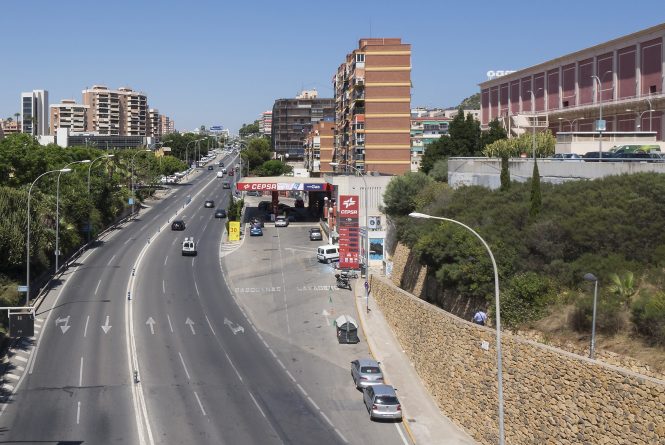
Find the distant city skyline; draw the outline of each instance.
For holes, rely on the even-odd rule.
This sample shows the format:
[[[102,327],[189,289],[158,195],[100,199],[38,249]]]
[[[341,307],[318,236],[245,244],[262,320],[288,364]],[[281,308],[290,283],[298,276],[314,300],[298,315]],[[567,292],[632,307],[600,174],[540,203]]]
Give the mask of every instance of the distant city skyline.
[[[12,117],[20,110],[21,92],[47,89],[51,104],[66,99],[82,100],[81,91],[93,85],[126,86],[146,94],[149,106],[172,118],[180,131],[218,124],[236,133],[243,123],[252,123],[279,98],[292,98],[303,89],[317,89],[320,97],[333,97],[332,80],[341,59],[365,37],[398,37],[412,46],[412,107],[451,107],[479,91],[478,83],[487,80],[487,71],[517,70],[664,22],[661,1],[647,0],[640,7],[616,12],[619,2],[558,2],[555,9],[520,0],[509,3],[448,3],[437,1],[409,4],[386,1],[345,2],[335,4],[339,10],[349,11],[348,15],[335,14],[299,0],[281,3],[263,1],[228,4],[206,1],[164,3],[119,1],[111,8],[81,0],[55,3],[44,0],[31,2],[33,13],[25,23],[25,8],[19,1],[4,4],[0,24],[7,39],[0,88],[0,118]],[[70,27],[77,32],[67,34],[76,44],[60,45],[56,36]],[[40,32],[24,32],[27,26]],[[110,31],[113,38],[104,37]]]

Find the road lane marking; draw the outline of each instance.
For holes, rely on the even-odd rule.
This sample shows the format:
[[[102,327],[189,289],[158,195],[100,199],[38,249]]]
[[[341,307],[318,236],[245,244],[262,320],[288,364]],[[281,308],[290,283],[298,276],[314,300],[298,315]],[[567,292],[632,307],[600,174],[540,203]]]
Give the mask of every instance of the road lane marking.
[[[10,373],[7,373],[3,376],[5,377],[14,380],[19,380],[20,377]]]
[[[257,408],[259,410],[263,417],[267,419],[266,415],[265,414],[251,392],[249,390],[248,392],[249,394]]]
[[[110,316],[106,315],[105,324],[101,326],[101,327],[105,334],[110,330],[112,326],[109,325],[109,317]]]
[[[110,266],[111,262],[115,259],[116,255],[114,254],[107,264],[107,266]]]
[[[28,359],[22,356],[18,355],[17,355],[13,358],[15,359],[22,362],[27,362],[28,360]]]
[[[165,294],[165,280],[162,281],[163,294]]]
[[[305,397],[308,397],[308,395],[304,388],[298,383],[296,384],[298,388],[301,391]]]
[[[165,258],[164,262],[164,266],[166,266],[168,258],[168,254]]]
[[[334,428],[334,426],[333,424],[326,414],[322,411],[320,411],[321,416],[323,417],[330,426],[330,427]]]
[[[191,380],[186,366],[183,358],[180,352],[178,354],[180,358],[182,365],[186,374],[188,380]]]
[[[131,238],[128,239],[122,244],[125,245],[131,241]]]
[[[349,443],[348,441],[345,437],[341,432],[339,429],[335,428],[335,431],[339,436],[345,443]]]
[[[216,336],[216,334],[212,325],[210,321],[207,316],[207,314],[205,317],[208,324],[214,336]]]
[[[83,366],[83,357],[81,357],[80,362],[79,380],[78,386],[81,387],[82,387]]]
[[[170,330],[173,333],[174,332],[172,324],[170,318],[170,317],[167,313],[167,318]]]
[[[89,322],[89,320],[90,316],[87,316],[85,325],[84,330],[84,332],[83,337],[85,338],[87,334],[87,330]]]
[[[308,401],[314,406],[316,410],[320,411],[320,409],[319,407],[310,396],[307,396]]]
[[[188,317],[185,322],[190,328],[192,332],[193,335],[196,335],[195,331],[193,326],[194,326],[195,323]]]
[[[77,406],[77,418],[76,423],[78,424],[80,423],[80,419],[81,403],[82,402],[78,401]]]
[[[204,409],[200,399],[196,391],[194,391],[194,393],[200,408],[204,416],[208,416],[207,415]]]
[[[96,286],[94,294],[97,295],[98,291],[100,285],[102,280],[100,279],[98,282],[97,286]]]
[[[198,296],[200,296],[199,290],[196,282],[194,282],[195,287],[197,295]]]
[[[14,386],[8,383],[4,383],[2,386],[2,388],[6,389],[7,391],[12,392],[14,390]]]
[[[409,445],[409,443],[406,438],[399,426],[400,425],[396,423],[394,424],[402,440],[405,445]]]
[[[151,331],[151,335],[154,335],[154,326],[155,322],[153,318],[152,317],[148,317],[150,318],[145,323],[149,325]]]
[[[296,379],[294,377],[290,372],[291,371],[286,370],[286,373],[293,382],[296,383]]]

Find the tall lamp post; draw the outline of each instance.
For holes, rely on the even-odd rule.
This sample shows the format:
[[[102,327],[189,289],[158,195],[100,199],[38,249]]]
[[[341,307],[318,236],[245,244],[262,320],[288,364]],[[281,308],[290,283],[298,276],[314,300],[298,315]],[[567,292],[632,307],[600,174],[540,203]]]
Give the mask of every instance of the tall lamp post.
[[[89,163],[92,162],[88,159],[84,160],[71,162],[65,165],[60,171],[57,178],[56,204],[56,237],[55,260],[55,273],[57,273],[59,269],[59,257],[60,253],[59,248],[59,191],[60,177],[62,173],[66,170],[68,166],[75,164]],[[68,170],[71,171],[71,169]]]
[[[597,302],[598,284],[598,278],[591,273],[586,273],[583,278],[587,281],[594,281],[594,297],[593,301],[592,322],[592,332],[590,346],[590,351],[589,358],[594,359],[595,357],[595,337],[596,315]]]
[[[134,161],[137,155],[144,152],[151,152],[151,150],[149,149],[143,149],[145,150],[140,150],[132,156],[131,165],[131,184],[132,204],[132,208],[131,212],[132,216],[134,215],[135,205],[135,195],[134,174]]]
[[[365,247],[365,272],[366,280],[369,280],[369,232],[368,215],[369,211],[368,202],[368,193],[369,191],[365,177],[357,167],[347,164],[336,162],[331,162],[328,164],[334,167],[343,166],[351,168],[360,176],[363,181],[365,189],[364,192],[364,206],[365,210],[364,215],[364,220],[366,236]],[[369,312],[369,291],[368,286],[365,286],[366,306],[366,311]]]
[[[25,306],[29,306],[30,292],[30,220],[31,222],[30,207],[31,191],[36,182],[42,177],[48,174],[53,173],[67,173],[72,171],[68,168],[62,168],[64,169],[54,170],[48,171],[38,176],[32,183],[29,189],[27,205],[27,231],[26,254],[26,301]]]
[[[495,293],[496,331],[497,355],[498,402],[499,432],[499,445],[504,445],[505,441],[504,422],[504,399],[503,392],[502,369],[501,334],[500,322],[499,285],[498,269],[492,252],[489,246],[483,238],[474,230],[468,226],[456,220],[443,217],[438,217],[421,213],[413,212],[408,215],[414,218],[435,219],[445,221],[460,225],[474,234],[479,239],[486,249],[491,259],[494,271]]]
[[[92,166],[97,160],[113,158],[115,156],[112,154],[108,155],[103,155],[91,161],[88,170],[88,174],[87,189],[88,195],[90,198],[91,188],[91,170]],[[89,245],[91,238],[91,217],[89,212],[87,232],[87,242]]]
[[[599,133],[599,159],[602,160],[602,132],[605,131],[605,124],[602,118],[602,106],[603,102],[602,93],[602,82],[607,74],[614,73],[611,69],[602,74],[602,76],[592,75],[591,78],[598,82],[598,92],[599,114],[599,118],[597,122],[596,129]],[[614,84],[610,89],[613,90],[614,88]]]

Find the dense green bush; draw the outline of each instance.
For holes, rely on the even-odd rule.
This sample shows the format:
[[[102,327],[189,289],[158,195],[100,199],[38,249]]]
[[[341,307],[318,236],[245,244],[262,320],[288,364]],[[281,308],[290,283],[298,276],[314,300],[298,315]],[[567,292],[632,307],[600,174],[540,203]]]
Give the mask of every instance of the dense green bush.
[[[596,313],[596,332],[611,335],[618,333],[624,326],[622,314],[622,303],[616,295],[599,289]],[[576,302],[574,310],[571,316],[571,325],[576,331],[590,334],[592,329],[593,311],[593,290],[591,293],[580,296]]]
[[[632,305],[632,320],[638,332],[642,335],[646,337],[651,344],[665,346],[665,292],[662,291],[652,295],[646,293],[640,296]]]
[[[501,312],[503,324],[508,327],[514,329],[525,323],[541,318],[545,313],[546,309],[554,300],[554,288],[551,282],[547,277],[531,272],[517,274],[509,281],[508,286],[502,291],[500,300],[501,308]]]

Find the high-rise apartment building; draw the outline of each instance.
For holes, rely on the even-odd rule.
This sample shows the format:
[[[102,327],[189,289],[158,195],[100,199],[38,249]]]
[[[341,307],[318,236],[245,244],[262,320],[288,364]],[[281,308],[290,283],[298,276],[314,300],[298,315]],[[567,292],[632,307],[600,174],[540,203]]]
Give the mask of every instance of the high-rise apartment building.
[[[146,136],[148,129],[148,114],[147,95],[134,91],[130,88],[124,87],[114,90],[110,90],[105,86],[95,84],[92,88],[83,90],[83,104],[90,106],[87,120],[88,130],[103,135]]]
[[[330,98],[319,98],[315,90],[304,91],[294,99],[279,99],[275,101],[272,112],[272,127],[271,131],[273,148],[277,155],[288,154],[291,159],[303,159],[304,155],[303,143],[308,132],[312,129],[314,124],[322,120],[334,121],[334,100]]]
[[[50,135],[56,135],[59,128],[68,128],[72,132],[83,132],[87,131],[87,113],[89,106],[76,103],[73,99],[64,99],[58,104],[50,105]]]
[[[34,90],[30,92],[21,93],[21,112],[22,132],[37,136],[49,135],[49,110],[48,91],[44,90]]]
[[[305,157],[304,155],[305,168],[314,174],[319,173],[330,173],[334,171],[331,165],[334,145],[334,135],[335,123],[332,121],[320,121],[315,124],[313,128],[308,134],[305,140],[304,145]]]
[[[153,137],[158,138],[162,136],[161,116],[158,109],[148,109],[148,134],[146,135]]]
[[[264,111],[261,115],[259,122],[259,130],[262,135],[270,135],[272,130],[272,111]]]
[[[162,114],[159,116],[160,124],[160,130],[162,135],[164,135],[169,134],[174,132],[174,123],[170,118],[170,117]]]
[[[386,174],[400,174],[410,171],[410,150],[411,45],[402,43],[400,38],[369,38],[360,40],[358,48],[346,56],[345,62],[340,65],[333,79],[333,88],[335,92],[335,117],[336,127],[334,160],[339,163],[352,165],[362,171]]]

